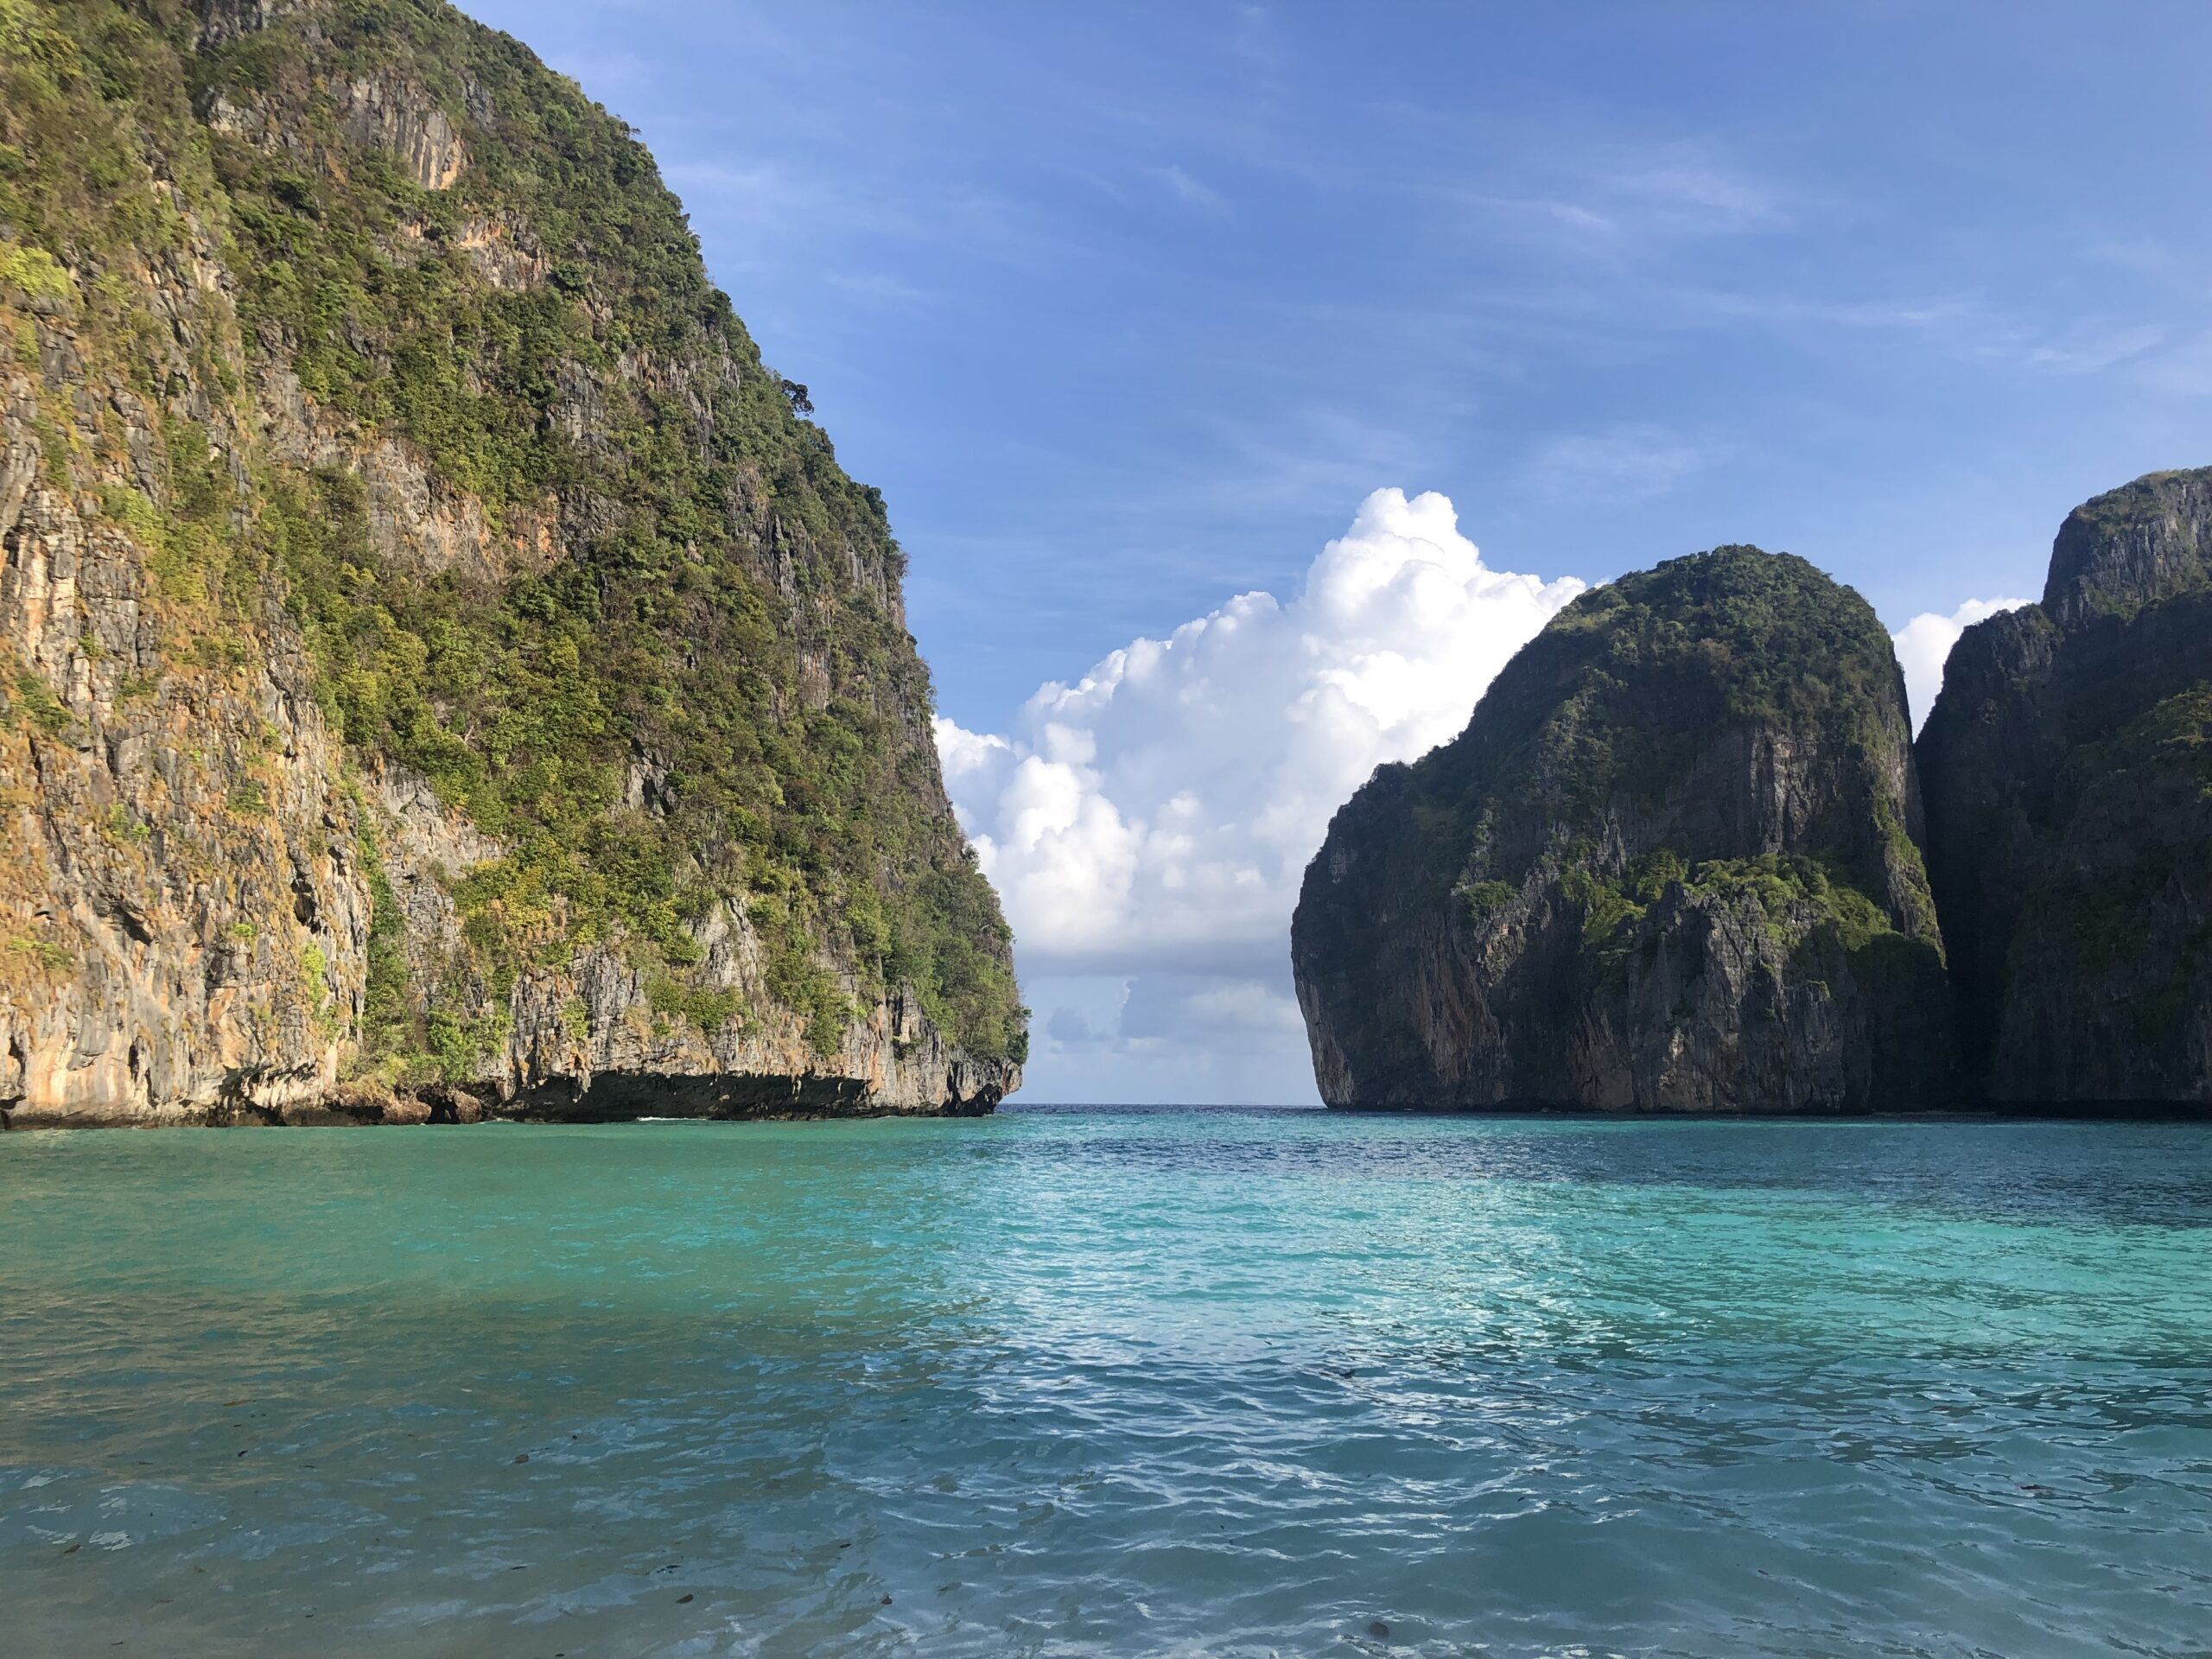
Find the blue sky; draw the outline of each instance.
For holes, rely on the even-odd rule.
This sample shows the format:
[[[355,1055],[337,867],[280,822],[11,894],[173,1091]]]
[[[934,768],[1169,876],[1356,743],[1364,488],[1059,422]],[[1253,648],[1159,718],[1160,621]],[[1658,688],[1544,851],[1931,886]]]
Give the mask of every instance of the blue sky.
[[[474,0],[474,15],[518,34],[641,131],[690,208],[711,267],[779,371],[806,383],[849,469],[883,488],[912,560],[909,610],[948,715],[1010,766],[1055,742],[1031,695],[1260,588],[1293,608],[1316,558],[1377,489],[1441,493],[1491,569],[1593,581],[1726,540],[1799,551],[1862,590],[1893,626],[1968,601],[2038,594],[2051,532],[2070,505],[2146,470],[2212,461],[2212,231],[2204,211],[2212,10],[2192,4],[1372,6],[698,5],[668,0]],[[1234,963],[1190,952],[1024,956],[1041,1038],[1032,1087],[1055,1097],[1309,1098],[1282,970],[1253,934]],[[1210,766],[1202,750],[1122,734],[1150,758],[1152,805],[1119,810],[1157,841],[1173,766]],[[1351,539],[1370,553],[1428,533],[1384,512]],[[1011,796],[961,797],[981,833],[1012,834]],[[1082,741],[1052,763],[1115,775]]]

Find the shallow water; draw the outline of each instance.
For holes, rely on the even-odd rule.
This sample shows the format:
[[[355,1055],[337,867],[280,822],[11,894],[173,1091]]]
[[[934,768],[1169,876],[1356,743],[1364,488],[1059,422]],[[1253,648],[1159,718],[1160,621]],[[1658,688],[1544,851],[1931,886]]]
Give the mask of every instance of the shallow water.
[[[0,1150],[0,1652],[261,1655],[1182,1654],[2201,1655],[2212,1649],[2212,1126],[1431,1121],[1281,1113],[1028,1113],[969,1122],[8,1135]]]

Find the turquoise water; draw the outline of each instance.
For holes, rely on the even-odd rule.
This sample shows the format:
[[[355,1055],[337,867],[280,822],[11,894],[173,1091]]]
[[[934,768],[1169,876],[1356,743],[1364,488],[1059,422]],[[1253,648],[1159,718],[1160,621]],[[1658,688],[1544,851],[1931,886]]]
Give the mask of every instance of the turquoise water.
[[[1125,1112],[833,1124],[18,1135],[0,1141],[0,1651],[32,1655],[1686,1654],[2202,1655],[2212,1649],[2212,1126],[1420,1121],[1284,1113]]]

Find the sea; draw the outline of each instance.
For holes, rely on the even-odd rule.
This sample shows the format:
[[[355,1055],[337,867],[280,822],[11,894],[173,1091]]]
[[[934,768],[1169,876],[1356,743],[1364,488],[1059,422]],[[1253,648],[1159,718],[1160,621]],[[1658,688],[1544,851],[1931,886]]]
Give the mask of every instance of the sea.
[[[2212,1653],[2212,1124],[1944,1121],[1613,1121],[1347,1116],[1287,1109],[1019,1109],[978,1120],[26,1134],[0,1136],[0,1652],[10,1656],[2200,1656]]]

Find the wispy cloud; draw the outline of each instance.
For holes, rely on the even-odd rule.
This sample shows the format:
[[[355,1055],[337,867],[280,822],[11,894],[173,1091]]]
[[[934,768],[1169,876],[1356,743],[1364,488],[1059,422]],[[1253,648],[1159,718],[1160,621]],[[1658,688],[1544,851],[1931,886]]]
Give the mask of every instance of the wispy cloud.
[[[1282,57],[1275,20],[1267,5],[1248,3],[1237,6],[1236,28],[1231,38],[1232,48],[1236,56],[1263,74],[1270,77],[1281,72]]]
[[[1649,156],[1609,151],[1574,158],[1548,155],[1491,168],[1486,177],[1441,186],[1443,194],[1519,238],[1554,240],[1559,252],[1573,257],[1612,257],[1658,244],[1769,232],[1788,228],[1793,222],[1784,190],[1702,143],[1658,144]]]
[[[793,245],[840,248],[845,258],[859,261],[884,257],[880,244],[931,249],[1014,268],[1051,269],[1082,254],[1028,204],[1012,195],[956,179],[933,181],[925,192],[905,191],[889,181],[860,183],[847,175],[771,159],[739,164],[715,160],[682,160],[664,168],[664,177],[702,218],[710,215],[725,232],[718,245],[738,248],[740,265],[789,270]],[[878,302],[886,298],[889,281],[848,265],[850,291]]]
[[[1656,224],[1710,234],[1777,229],[1789,221],[1778,191],[1773,185],[1718,162],[1688,154],[1651,165],[1631,165],[1602,178],[1603,193],[1612,200],[1634,204]]]
[[[2119,323],[2089,317],[2044,335],[2015,335],[1983,346],[1982,355],[2015,361],[2031,369],[2063,375],[2093,374],[2146,353],[2166,339],[2166,330],[2154,325]]]
[[[861,302],[880,308],[917,313],[928,309],[935,302],[935,295],[884,271],[830,272],[825,279],[830,284]]]
[[[1219,193],[1178,165],[1173,164],[1154,169],[1154,175],[1161,181],[1174,196],[1185,203],[1216,213],[1225,210],[1226,201]]]
[[[1721,453],[1718,446],[1692,442],[1662,426],[1629,425],[1593,433],[1557,435],[1539,443],[1529,458],[1526,476],[1537,493],[1554,500],[1601,500],[1617,503],[1651,499],[1671,489],[1682,477],[1711,463]]]
[[[1773,291],[1696,289],[1671,289],[1665,297],[1677,315],[1698,326],[1759,325],[1808,343],[1824,335],[1892,334],[1920,336],[1933,349],[1952,359],[2058,376],[2089,376],[2143,359],[2168,342],[2171,332],[2160,325],[2095,315],[2061,321],[2033,321],[1986,297],[1931,296],[1841,298]]]
[[[1679,288],[1667,290],[1667,297],[1684,313],[1708,322],[1740,321],[1822,330],[1877,331],[1964,330],[1987,326],[1982,310],[1975,302],[1961,296],[1909,296],[1852,298],[1775,291]]]
[[[2178,341],[2153,356],[2137,359],[2132,365],[2141,384],[2156,393],[2188,399],[2212,397],[2212,333],[2202,333]]]

